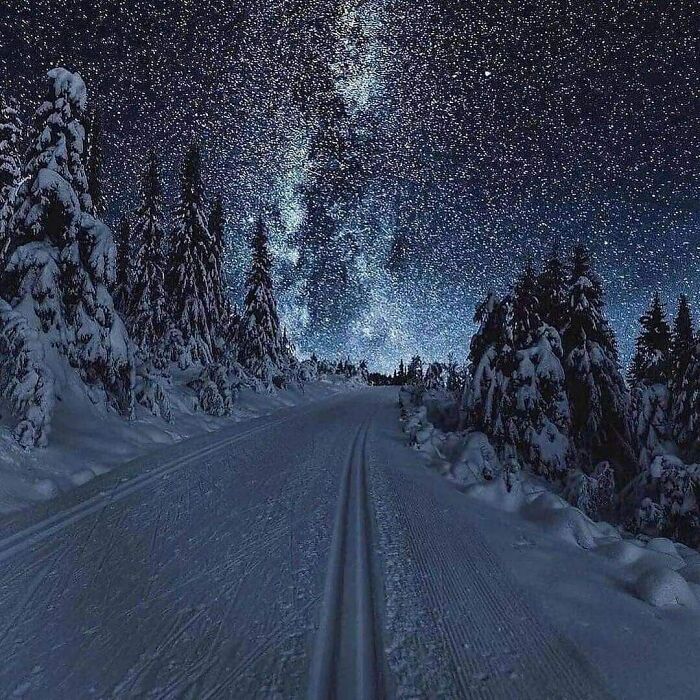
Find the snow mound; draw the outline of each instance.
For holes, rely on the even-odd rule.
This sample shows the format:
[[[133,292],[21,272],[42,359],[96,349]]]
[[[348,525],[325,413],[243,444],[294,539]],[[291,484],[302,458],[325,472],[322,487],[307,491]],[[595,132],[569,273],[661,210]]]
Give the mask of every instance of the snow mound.
[[[570,506],[560,498],[550,493],[543,493],[528,503],[522,510],[523,515],[531,520],[537,521],[544,525],[548,533],[558,538],[576,545],[584,549],[593,549],[596,544],[596,536],[601,535],[596,530],[595,524],[580,511]]]
[[[525,496],[521,482],[515,481],[509,492],[505,483],[501,478],[490,482],[473,484],[465,489],[464,492],[471,497],[476,498],[497,508],[510,512],[519,512],[525,502]]]
[[[655,607],[679,607],[698,608],[698,601],[690,586],[680,574],[670,569],[662,567],[658,567],[645,571],[635,583],[635,591],[639,598]]]
[[[679,570],[680,575],[687,581],[694,584],[700,585],[700,563],[696,563],[694,564],[690,564],[686,566]]]
[[[636,540],[627,540],[599,545],[597,551],[602,555],[621,565],[639,570],[660,567],[672,569],[681,569],[685,563],[676,553],[660,552],[645,546],[643,542]]]
[[[51,479],[40,479],[35,482],[33,486],[34,491],[40,499],[45,499],[47,500],[55,497],[59,492],[57,484]]]

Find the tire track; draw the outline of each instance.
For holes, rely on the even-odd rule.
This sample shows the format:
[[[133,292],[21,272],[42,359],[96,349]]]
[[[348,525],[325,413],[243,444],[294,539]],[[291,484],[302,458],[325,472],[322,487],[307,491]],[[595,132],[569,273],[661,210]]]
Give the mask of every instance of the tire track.
[[[360,425],[354,438],[348,460],[341,478],[326,575],[319,627],[315,639],[309,679],[308,697],[314,700],[350,697],[364,700],[382,696],[382,675],[375,642],[381,638],[381,626],[378,622],[375,607],[371,553],[370,515],[367,491],[366,460],[369,418]]]

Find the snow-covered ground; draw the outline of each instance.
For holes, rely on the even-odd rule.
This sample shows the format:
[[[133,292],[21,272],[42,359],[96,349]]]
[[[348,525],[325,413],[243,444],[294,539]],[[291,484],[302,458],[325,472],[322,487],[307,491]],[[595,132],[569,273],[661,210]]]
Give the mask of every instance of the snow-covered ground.
[[[235,422],[266,414],[283,407],[301,405],[355,388],[353,384],[334,377],[325,380],[291,386],[287,389],[257,392],[245,387],[237,397],[233,416],[215,417],[195,408],[197,395],[181,381],[172,381],[169,393],[173,416],[171,422],[167,422],[141,406],[136,407],[136,420],[129,421],[100,405],[91,405],[82,391],[65,392],[55,412],[49,446],[28,451],[19,446],[12,434],[14,421],[7,407],[0,408],[0,513],[7,513],[37,502],[53,498],[61,493],[81,485],[121,464],[175,442],[204,433],[218,430]]]
[[[0,697],[246,697],[299,697],[648,698],[697,696],[700,614],[689,606],[654,607],[644,600],[626,546],[614,557],[604,550],[623,542],[611,532],[595,535],[596,547],[586,549],[564,529],[527,514],[567,510],[549,495],[534,508],[526,496],[514,507],[502,508],[510,499],[473,486],[469,495],[429,467],[423,454],[408,447],[398,424],[397,390],[376,388],[343,394],[303,406],[291,407],[162,448],[43,505],[4,517],[0,542]],[[691,554],[660,542],[643,547],[647,563],[691,561]]]
[[[552,491],[550,482],[521,471],[512,476],[509,490],[503,477],[495,474],[497,459],[485,435],[475,432],[468,436],[439,433],[425,421],[424,410],[411,415],[405,427],[417,442],[416,454],[432,475],[423,477],[425,492],[438,488],[433,477],[443,476],[454,492],[450,496],[441,489],[442,508],[449,510],[448,499],[468,529],[482,533],[484,541],[516,581],[530,591],[541,611],[602,672],[614,697],[694,697],[699,676],[694,663],[688,665],[684,650],[697,649],[700,642],[700,552],[664,538],[636,537],[607,523],[595,522]],[[496,475],[490,480],[484,479],[483,473]]]

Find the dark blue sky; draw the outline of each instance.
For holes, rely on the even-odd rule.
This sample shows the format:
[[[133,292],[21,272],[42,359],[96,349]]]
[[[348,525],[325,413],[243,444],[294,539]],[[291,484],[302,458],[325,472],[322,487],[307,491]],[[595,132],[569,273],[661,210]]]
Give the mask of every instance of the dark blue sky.
[[[464,355],[474,303],[491,287],[502,290],[526,255],[582,239],[590,244],[606,284],[610,310],[624,352],[629,354],[637,317],[656,286],[674,308],[676,294],[687,291],[700,307],[700,90],[696,9],[691,2],[644,2],[400,0],[330,1],[129,0],[8,0],[0,9],[2,83],[21,100],[27,114],[35,107],[42,73],[58,63],[81,72],[104,115],[107,140],[106,171],[111,220],[134,205],[136,176],[146,147],[157,147],[172,187],[184,144],[195,136],[204,144],[208,190],[225,194],[229,209],[231,293],[239,295],[250,218],[265,210],[273,228],[283,306],[302,347],[332,353],[347,349],[385,363],[417,350],[429,356]]]

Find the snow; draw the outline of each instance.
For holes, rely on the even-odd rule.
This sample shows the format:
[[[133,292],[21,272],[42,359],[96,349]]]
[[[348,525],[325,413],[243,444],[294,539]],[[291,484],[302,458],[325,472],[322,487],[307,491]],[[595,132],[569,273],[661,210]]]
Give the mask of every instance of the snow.
[[[691,587],[681,575],[671,569],[659,567],[648,570],[641,574],[635,585],[635,591],[640,598],[655,607],[666,607],[679,606],[693,608],[698,608],[698,600]]]
[[[426,452],[409,448],[399,428],[395,389],[351,390],[344,384],[309,384],[305,399],[289,391],[240,397],[257,420],[210,419],[206,429],[223,429],[155,450],[44,505],[4,517],[0,554],[0,617],[8,622],[0,639],[0,695],[77,697],[304,697],[314,688],[328,688],[339,698],[353,697],[358,686],[389,697],[535,697],[638,700],[697,695],[697,668],[688,660],[700,643],[700,611],[693,605],[700,554],[663,538],[637,539],[589,519],[533,477],[513,471],[510,491],[501,477],[485,481],[473,474],[464,491],[426,465]],[[477,462],[489,452],[482,435],[473,434],[468,449],[451,448]],[[89,477],[91,445],[83,440],[85,463],[70,473],[76,481]],[[164,423],[138,415],[135,432]],[[332,639],[336,655],[324,657],[322,639]],[[106,431],[87,423],[82,427],[106,440]]]
[[[71,490],[116,467],[161,447],[197,435],[219,430],[232,424],[288,406],[302,405],[356,389],[357,385],[334,379],[325,379],[280,391],[259,393],[249,388],[242,389],[232,408],[216,417],[202,411],[196,389],[189,387],[191,373],[175,373],[172,381],[166,381],[165,391],[161,393],[153,384],[141,379],[137,386],[140,402],[134,420],[128,421],[112,411],[105,411],[101,405],[91,405],[77,387],[69,385],[62,390],[52,423],[51,440],[47,447],[27,452],[18,444],[13,434],[15,425],[5,405],[0,412],[0,513],[12,512]]]

